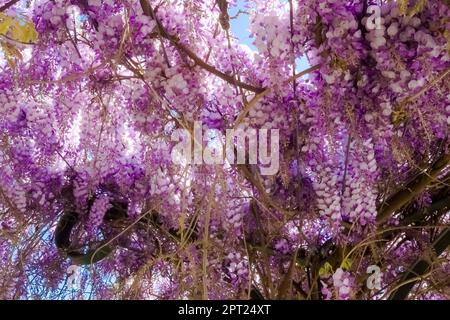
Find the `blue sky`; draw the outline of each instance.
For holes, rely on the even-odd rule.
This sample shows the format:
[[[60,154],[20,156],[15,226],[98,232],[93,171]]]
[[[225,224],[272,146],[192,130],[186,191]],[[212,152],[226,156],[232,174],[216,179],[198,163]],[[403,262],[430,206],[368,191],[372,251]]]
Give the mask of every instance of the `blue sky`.
[[[229,22],[231,23],[230,28],[233,34],[238,37],[241,43],[248,45],[251,49],[256,50],[255,46],[253,45],[253,41],[249,35],[249,19],[247,14],[240,14],[237,19],[233,19]],[[235,16],[239,10],[245,11],[246,9],[244,6],[244,0],[237,0],[237,6],[230,8],[229,13],[231,17]]]
[[[241,14],[235,19],[230,20],[230,27],[232,34],[239,39],[240,43],[245,44],[251,48],[252,50],[256,50],[256,48],[253,44],[253,40],[250,36],[249,27],[249,18],[247,14]],[[248,11],[245,7],[245,0],[238,0],[235,7],[230,8],[229,13],[230,17],[235,16],[239,10],[244,11]],[[310,66],[306,58],[296,59],[296,71],[298,72],[308,68]]]

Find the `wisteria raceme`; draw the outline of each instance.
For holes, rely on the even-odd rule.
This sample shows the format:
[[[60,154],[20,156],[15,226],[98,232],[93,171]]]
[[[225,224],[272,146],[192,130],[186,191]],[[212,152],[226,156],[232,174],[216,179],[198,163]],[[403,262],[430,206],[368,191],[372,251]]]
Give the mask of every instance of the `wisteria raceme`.
[[[352,282],[354,281],[350,275],[349,276],[348,272],[344,272],[341,268],[338,268],[332,277],[333,279],[333,284],[336,291],[336,294],[339,299],[348,299],[351,292]]]
[[[227,255],[229,262],[228,267],[227,265],[228,273],[231,282],[236,285],[240,283],[244,283],[249,280],[246,279],[248,275],[248,265],[246,257],[241,257],[241,254],[239,252],[231,253]]]
[[[450,8],[447,1],[437,0],[287,0],[193,0],[189,1],[123,0],[41,0],[0,2],[0,60],[0,298],[11,299],[374,299],[448,299],[450,227]],[[267,175],[262,169],[261,146],[273,141],[277,129],[279,149],[267,151],[278,160],[276,173]],[[241,43],[235,29],[242,16],[248,21],[251,42]],[[210,151],[233,154],[244,163],[227,159],[209,164],[205,159]],[[67,288],[69,266],[80,266],[80,288]],[[192,161],[173,162],[179,143],[191,151]],[[240,129],[228,146],[222,139],[230,129]],[[196,122],[200,122],[203,136],[196,137]],[[378,275],[376,289],[367,285]],[[176,140],[179,130],[186,133],[185,139]],[[249,134],[267,129],[267,136]],[[374,265],[380,273],[368,273]],[[426,266],[425,271],[414,269],[418,265]]]
[[[90,210],[89,217],[89,226],[93,227],[94,228],[99,227],[102,223],[104,218],[107,211],[111,206],[109,197],[106,195],[102,195],[96,199],[95,200]]]

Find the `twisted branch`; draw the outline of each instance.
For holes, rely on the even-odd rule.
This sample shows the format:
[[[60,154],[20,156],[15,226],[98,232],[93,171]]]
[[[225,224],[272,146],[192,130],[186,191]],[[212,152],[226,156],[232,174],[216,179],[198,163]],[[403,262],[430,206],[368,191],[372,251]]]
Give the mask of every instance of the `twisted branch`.
[[[401,278],[400,282],[405,284],[401,286],[392,293],[389,298],[391,300],[402,300],[406,299],[409,293],[413,287],[421,277],[421,276],[425,274],[430,267],[430,262],[423,258],[420,258],[413,263],[408,272]],[[441,255],[444,251],[450,244],[450,228],[446,228],[437,238],[434,242],[432,246],[437,256]],[[416,281],[412,279],[417,278]]]
[[[21,0],[12,0],[8,2],[1,7],[0,8],[0,12],[6,11],[8,9],[15,4]]]
[[[441,172],[450,162],[450,154],[448,154],[443,156],[429,169],[422,172],[412,181],[386,200],[386,205],[380,209],[377,218],[377,223],[380,224],[388,220],[393,213],[415,198],[419,194],[424,191],[429,184],[434,181]]]
[[[161,23],[154,13],[152,8],[149,4],[147,0],[140,0],[140,3],[143,10],[143,14],[151,18],[154,17],[157,27],[161,36],[166,39],[170,41],[176,48],[183,52],[189,57],[198,65],[204,69],[220,78],[230,84],[235,85],[235,84],[244,89],[257,93],[264,91],[264,88],[258,87],[242,82],[223,72],[210,65],[204,61],[198,56],[190,49],[186,46],[181,43],[179,39],[175,36],[170,35]]]

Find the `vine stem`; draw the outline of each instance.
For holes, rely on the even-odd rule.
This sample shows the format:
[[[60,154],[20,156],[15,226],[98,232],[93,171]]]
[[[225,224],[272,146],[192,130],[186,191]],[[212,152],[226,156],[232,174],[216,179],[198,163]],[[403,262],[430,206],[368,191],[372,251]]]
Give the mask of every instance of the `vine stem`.
[[[207,63],[198,56],[190,49],[179,41],[179,40],[176,36],[170,35],[155,15],[154,18],[161,36],[166,39],[170,41],[177,49],[183,52],[195,62],[199,66],[230,84],[234,85],[235,84],[244,89],[257,93],[264,91],[264,88],[244,83],[235,79],[231,76],[219,70]],[[152,9],[147,0],[139,0],[144,13],[147,16],[152,17]]]
[[[431,265],[427,260],[421,257],[412,264],[412,265],[400,280],[400,285],[398,285],[390,295],[389,298],[391,300],[402,300],[406,299],[409,293],[416,283],[424,277],[421,277],[425,274]],[[433,243],[432,247],[436,253],[436,256],[440,256],[450,244],[450,226],[441,233]]]
[[[1,8],[0,6],[0,12],[6,11],[8,9],[15,4],[21,0],[12,0],[2,6]]]
[[[429,184],[436,179],[436,178],[440,173],[450,162],[450,154],[446,154],[439,159],[429,170],[424,170],[412,181],[398,191],[393,195],[386,200],[387,205],[381,208],[377,216],[377,223],[380,224],[388,220],[393,213],[402,207],[413,199],[423,191],[424,191]]]

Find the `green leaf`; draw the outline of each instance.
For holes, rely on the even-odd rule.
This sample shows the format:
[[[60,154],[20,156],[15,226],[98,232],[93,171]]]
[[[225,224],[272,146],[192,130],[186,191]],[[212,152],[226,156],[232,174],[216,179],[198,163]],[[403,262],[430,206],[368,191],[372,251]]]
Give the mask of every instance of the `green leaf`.
[[[353,261],[349,258],[348,258],[343,261],[342,262],[340,267],[344,270],[349,270],[351,267],[353,263]]]
[[[399,10],[401,15],[405,16],[407,13],[408,12],[409,0],[399,0]]]
[[[7,36],[16,41],[27,43],[33,43],[37,41],[38,35],[33,22],[26,20],[24,16],[13,17],[0,13],[0,34]]]
[[[13,22],[13,19],[10,17],[2,13],[0,13],[0,34],[5,35],[8,31]]]
[[[323,266],[319,269],[319,275],[322,276],[328,276],[332,274],[333,273],[333,269],[331,264],[329,262],[325,262]]]
[[[413,8],[410,9],[408,15],[410,18],[414,16],[424,10],[425,7],[427,3],[427,0],[418,0],[413,7]]]

